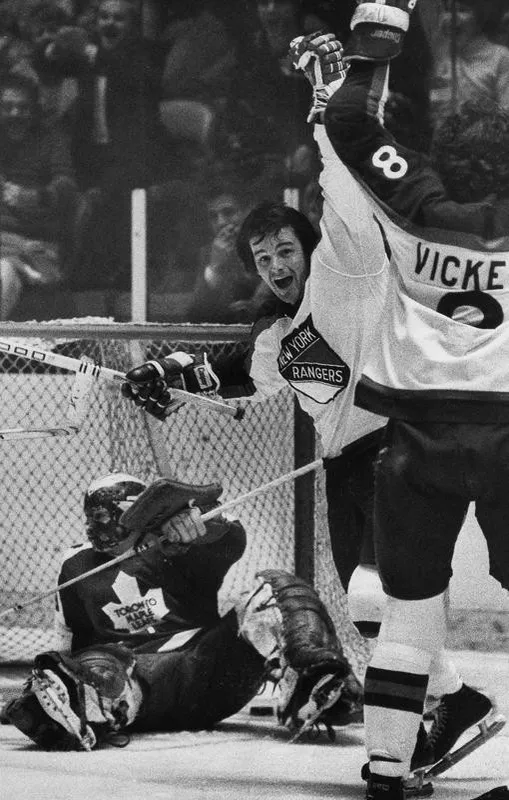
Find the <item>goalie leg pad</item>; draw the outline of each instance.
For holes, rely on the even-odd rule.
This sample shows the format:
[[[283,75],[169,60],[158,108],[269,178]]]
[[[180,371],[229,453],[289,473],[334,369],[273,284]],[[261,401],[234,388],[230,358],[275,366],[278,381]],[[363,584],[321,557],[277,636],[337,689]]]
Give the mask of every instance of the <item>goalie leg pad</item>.
[[[281,653],[284,646],[283,637],[283,619],[270,585],[260,578],[256,578],[256,587],[252,592],[241,595],[236,605],[236,611],[239,623],[239,635],[253,647],[265,660],[268,667],[279,669]]]
[[[116,645],[102,645],[84,649],[70,657],[54,652],[43,653],[36,657],[33,670],[22,696],[6,709],[6,717],[26,735],[41,746],[50,749],[64,749],[91,750],[109,733],[122,730],[133,722],[141,706],[143,697],[140,685],[134,675],[135,660],[130,651]]]
[[[323,603],[314,589],[302,579],[280,570],[264,570],[256,576],[271,587],[273,596],[282,618],[282,636],[284,644],[283,653],[286,663],[299,672],[307,674],[330,671],[342,673],[345,677],[351,670],[336,635],[334,625]]]
[[[279,698],[277,714],[279,721],[294,731],[299,729],[306,723],[313,708],[313,720],[317,720],[323,712],[336,702],[341,694],[344,681],[351,671],[337,638],[334,626],[324,605],[313,588],[302,579],[280,570],[266,570],[257,574],[258,586],[245,603],[240,625],[240,632],[266,659],[271,678],[278,682]]]

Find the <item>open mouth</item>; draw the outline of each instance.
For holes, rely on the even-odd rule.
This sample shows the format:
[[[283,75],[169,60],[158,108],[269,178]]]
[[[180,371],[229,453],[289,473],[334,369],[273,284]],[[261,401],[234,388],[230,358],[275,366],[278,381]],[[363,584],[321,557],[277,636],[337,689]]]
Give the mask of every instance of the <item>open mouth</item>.
[[[285,290],[292,284],[293,280],[293,276],[290,275],[282,278],[274,279],[274,283],[277,288],[281,290]]]

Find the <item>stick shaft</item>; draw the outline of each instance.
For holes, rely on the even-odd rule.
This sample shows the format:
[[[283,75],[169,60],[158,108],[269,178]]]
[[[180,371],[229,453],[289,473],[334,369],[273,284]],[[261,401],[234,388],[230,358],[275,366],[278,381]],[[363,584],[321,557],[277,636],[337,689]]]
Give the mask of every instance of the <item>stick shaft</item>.
[[[79,432],[79,428],[74,426],[67,427],[37,428],[22,428],[0,429],[0,441],[9,441],[27,439],[32,439],[49,438],[61,436],[70,436]]]
[[[225,503],[200,516],[204,522],[220,515],[232,507],[279,486],[309,472],[317,470],[323,467],[323,459],[318,459],[299,468]],[[61,591],[66,588],[91,576],[107,569],[153,547],[156,543],[148,543],[147,545],[136,548],[131,548],[124,553],[109,561],[81,575],[61,584],[57,588],[49,590],[29,600],[22,604],[11,607],[0,612],[0,619],[13,611],[21,611],[25,608]]]
[[[25,359],[74,372],[85,372],[95,378],[101,379],[112,382],[121,383],[126,381],[125,373],[106,367],[84,362],[79,359],[29,346],[16,342],[0,340],[0,352],[8,353]],[[240,420],[239,409],[218,401],[214,400],[179,389],[171,389],[171,395],[176,399],[180,399],[184,402],[235,418]]]
[[[204,522],[221,514],[230,508],[249,500],[267,491],[274,489],[287,482],[322,467],[323,463],[322,459],[318,459],[263,485],[238,497],[226,502],[216,509],[214,509],[202,515],[202,519]]]

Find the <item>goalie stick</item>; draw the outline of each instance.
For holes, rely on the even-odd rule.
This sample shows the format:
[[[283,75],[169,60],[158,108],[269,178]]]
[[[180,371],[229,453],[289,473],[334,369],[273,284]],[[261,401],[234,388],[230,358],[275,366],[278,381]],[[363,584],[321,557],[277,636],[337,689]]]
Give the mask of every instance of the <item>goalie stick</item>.
[[[82,361],[76,358],[29,346],[16,342],[0,340],[0,351],[5,353],[36,362],[78,373],[86,372],[95,378],[119,384],[127,381],[125,373],[113,369]],[[245,412],[241,408],[230,406],[223,402],[211,399],[205,396],[191,393],[181,389],[170,389],[173,398],[214,412],[230,416],[239,421],[243,418]]]
[[[14,612],[20,612],[31,605],[35,604],[46,598],[57,594],[64,589],[69,587],[130,558],[155,546],[156,542],[151,543],[131,548],[122,554],[101,565],[70,580],[61,584],[57,587],[40,594],[21,604],[17,604],[0,611],[0,619]],[[225,503],[201,515],[201,520],[205,522],[223,513],[234,506],[251,499],[266,491],[273,489],[284,483],[297,478],[305,474],[323,467],[323,459],[318,459],[305,465]]]
[[[90,371],[78,371],[76,375],[70,392],[69,403],[66,415],[65,424],[53,427],[41,427],[0,429],[0,441],[8,441],[24,439],[35,439],[64,436],[71,436],[79,432],[89,410],[91,388],[96,379]],[[91,363],[83,360],[84,364]]]

